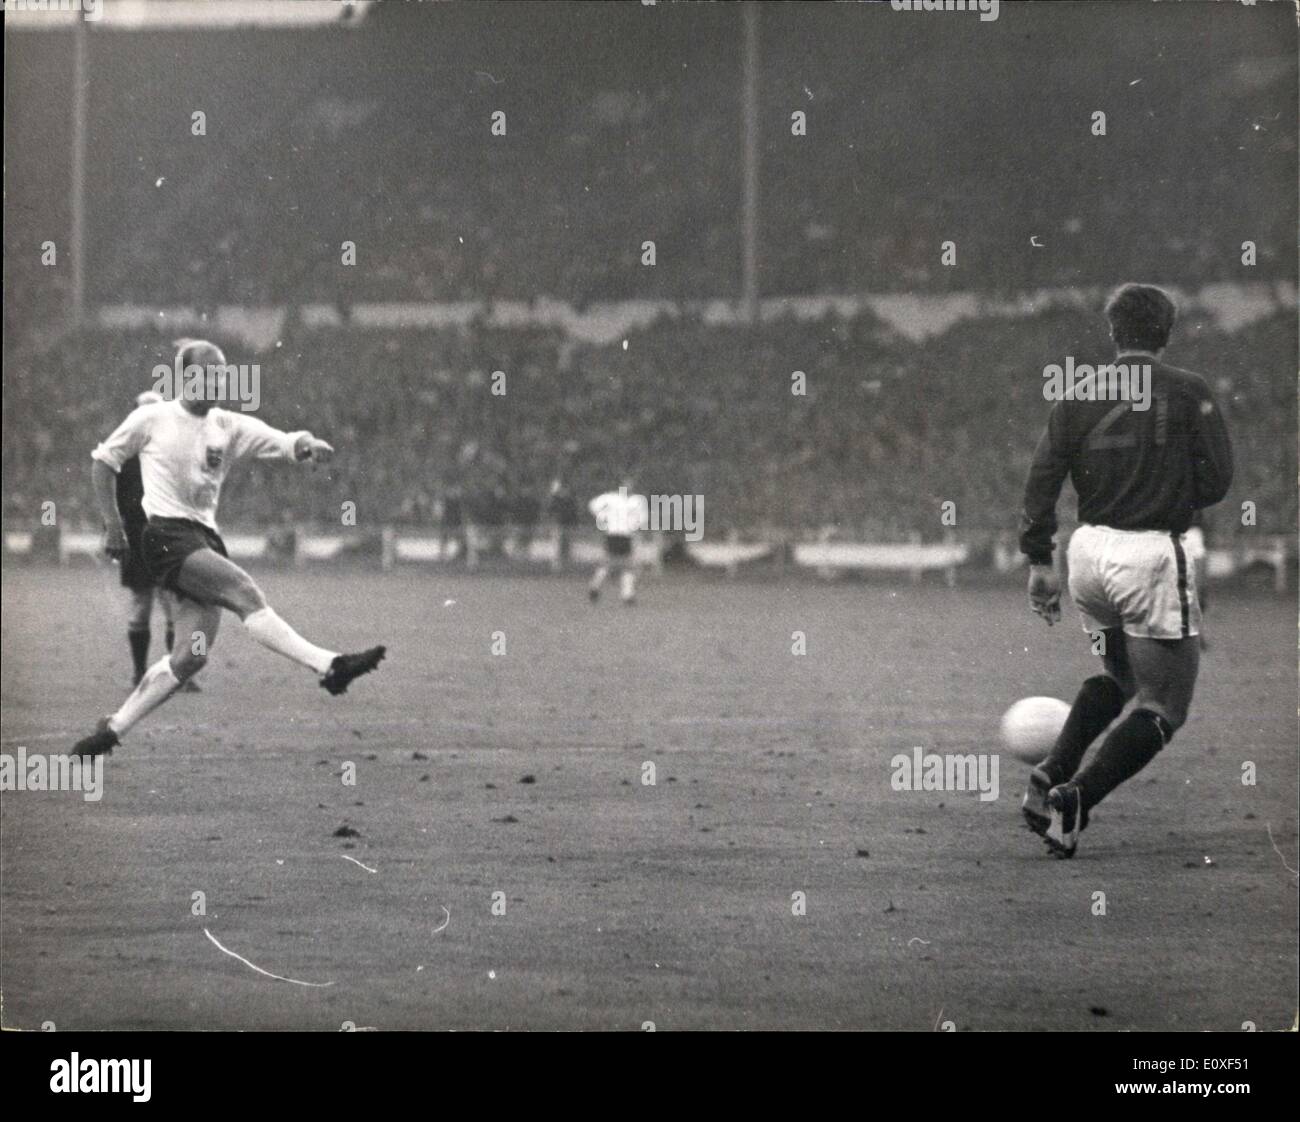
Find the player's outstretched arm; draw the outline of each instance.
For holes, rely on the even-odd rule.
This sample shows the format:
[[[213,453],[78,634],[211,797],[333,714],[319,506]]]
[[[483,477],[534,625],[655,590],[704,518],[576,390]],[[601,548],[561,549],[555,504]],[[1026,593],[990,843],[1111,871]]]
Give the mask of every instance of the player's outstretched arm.
[[[116,558],[123,556],[127,549],[127,541],[116,499],[116,472],[106,463],[96,458],[92,463],[92,485],[96,503],[105,531],[104,551],[109,557]]]
[[[304,432],[297,435],[294,445],[294,459],[299,462],[328,463],[333,457],[334,449],[331,445],[308,432]]]
[[[300,462],[326,463],[332,458],[334,451],[332,446],[305,430],[286,432],[277,429],[245,413],[236,413],[233,453],[235,458],[251,456],[259,459],[288,460]]]

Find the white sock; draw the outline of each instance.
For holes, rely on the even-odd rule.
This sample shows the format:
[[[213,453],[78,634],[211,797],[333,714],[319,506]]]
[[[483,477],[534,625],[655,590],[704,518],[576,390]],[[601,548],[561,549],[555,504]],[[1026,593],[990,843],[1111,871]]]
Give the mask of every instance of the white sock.
[[[635,594],[635,575],[630,571],[624,571],[621,575],[620,583],[621,589],[621,595],[623,600],[630,600],[634,598]]]
[[[109,728],[120,737],[154,709],[160,705],[178,689],[181,684],[172,671],[169,653],[147,669],[139,684],[109,721]]]
[[[243,622],[249,634],[260,644],[313,670],[319,675],[325,675],[337,654],[308,642],[270,608],[270,606],[247,615]]]
[[[599,590],[608,576],[608,567],[604,566],[599,566],[595,572],[589,587],[594,590]]]

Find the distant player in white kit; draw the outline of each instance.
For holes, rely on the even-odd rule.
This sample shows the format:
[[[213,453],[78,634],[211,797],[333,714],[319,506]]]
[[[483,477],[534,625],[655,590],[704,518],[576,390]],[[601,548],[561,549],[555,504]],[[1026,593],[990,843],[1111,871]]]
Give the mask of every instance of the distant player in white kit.
[[[636,575],[633,548],[636,534],[646,529],[649,522],[648,502],[645,496],[633,492],[631,479],[624,478],[618,490],[604,493],[591,500],[589,509],[596,519],[598,529],[605,535],[606,560],[597,567],[589,586],[589,596],[593,603],[598,600],[604,583],[613,570],[619,576],[621,601],[625,606],[635,603]]]
[[[205,664],[225,608],[237,614],[254,640],[314,671],[330,694],[342,694],[353,679],[376,668],[386,651],[381,645],[358,654],[339,654],[308,642],[270,608],[261,590],[247,573],[228,559],[215,519],[221,485],[234,462],[244,458],[324,463],[332,457],[333,447],[306,431],[284,433],[244,413],[215,407],[227,398],[228,366],[221,350],[205,340],[183,343],[177,362],[187,373],[196,367],[203,373],[198,390],[181,398],[137,407],[93,453],[92,476],[97,503],[106,528],[105,552],[121,555],[128,546],[115,494],[116,476],[125,462],[138,455],[143,485],[143,507],[149,521],[142,532],[140,554],[154,583],[177,594],[173,651],[148,668],[137,687],[115,713],[101,720],[95,732],[80,740],[73,751],[85,756],[109,753],[139,720],[165,701]]]

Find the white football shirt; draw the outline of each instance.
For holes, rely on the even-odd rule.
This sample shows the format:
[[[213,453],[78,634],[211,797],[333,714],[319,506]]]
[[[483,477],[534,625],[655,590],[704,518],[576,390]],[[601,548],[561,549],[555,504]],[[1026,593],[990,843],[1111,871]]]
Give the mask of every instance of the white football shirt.
[[[619,536],[629,536],[647,528],[649,520],[647,498],[643,495],[628,493],[624,488],[604,493],[590,501],[589,509],[596,519],[598,528],[604,533]]]
[[[95,448],[91,456],[117,472],[128,458],[139,455],[144,495],[143,508],[150,517],[188,519],[217,530],[216,515],[221,486],[233,463],[245,457],[274,460],[294,460],[294,444],[305,432],[284,433],[245,413],[213,408],[203,417],[188,412],[179,401],[166,401],[135,408],[110,436]]]

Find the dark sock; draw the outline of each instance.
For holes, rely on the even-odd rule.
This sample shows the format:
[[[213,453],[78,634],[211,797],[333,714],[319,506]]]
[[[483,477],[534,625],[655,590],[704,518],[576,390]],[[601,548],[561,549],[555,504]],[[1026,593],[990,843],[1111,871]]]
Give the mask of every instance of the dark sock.
[[[1151,710],[1139,708],[1135,710],[1108,735],[1089,764],[1075,779],[1085,807],[1093,808],[1112,791],[1145,767],[1171,739],[1174,731],[1165,718]]]
[[[1089,746],[1121,712],[1127,700],[1117,681],[1107,675],[1097,675],[1087,679],[1082,685],[1055,745],[1040,767],[1057,784],[1065,782],[1074,776]]]
[[[128,637],[134,668],[134,676],[137,681],[143,676],[148,664],[148,653],[151,640],[151,631],[147,630],[128,630]]]
[[[174,647],[174,630],[173,625],[169,622],[166,626],[165,635],[166,651],[171,653]]]

